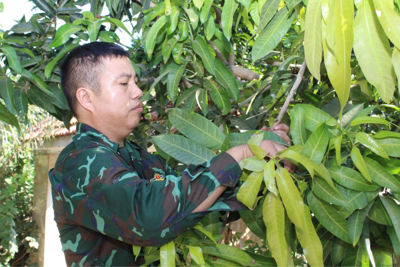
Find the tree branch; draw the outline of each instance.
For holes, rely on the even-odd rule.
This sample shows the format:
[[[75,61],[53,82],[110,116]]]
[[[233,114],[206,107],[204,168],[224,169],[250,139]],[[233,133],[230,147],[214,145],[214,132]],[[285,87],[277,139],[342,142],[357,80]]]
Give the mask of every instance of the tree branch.
[[[222,53],[218,48],[212,41],[208,41],[208,42],[212,47],[216,53],[216,57],[220,60],[226,65],[230,64],[227,62],[229,61],[227,61]]]
[[[239,77],[248,81],[250,81],[261,78],[259,77],[261,76],[257,73],[249,69],[244,68],[232,65],[227,65],[228,69],[232,72],[235,77]]]
[[[233,43],[233,52],[232,54],[228,54],[228,60],[230,64],[230,65],[234,65],[235,61],[235,52],[234,52],[236,48],[236,43]]]
[[[295,82],[290,92],[289,93],[287,98],[284,104],[281,109],[279,114],[276,120],[275,121],[274,125],[276,125],[280,123],[289,106],[289,105],[293,98],[301,82],[304,75],[304,73],[306,69],[306,61],[304,60],[297,75]]]
[[[218,21],[221,28],[222,29],[223,29],[221,19],[222,14],[220,10],[216,7],[213,7],[214,11],[215,9],[216,15],[217,21]]]

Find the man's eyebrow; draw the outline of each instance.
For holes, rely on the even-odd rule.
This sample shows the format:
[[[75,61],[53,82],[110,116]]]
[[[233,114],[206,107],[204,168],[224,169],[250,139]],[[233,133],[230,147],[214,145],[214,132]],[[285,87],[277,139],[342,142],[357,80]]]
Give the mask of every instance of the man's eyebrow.
[[[114,78],[117,79],[125,77],[130,78],[132,77],[132,74],[123,73],[119,75]]]

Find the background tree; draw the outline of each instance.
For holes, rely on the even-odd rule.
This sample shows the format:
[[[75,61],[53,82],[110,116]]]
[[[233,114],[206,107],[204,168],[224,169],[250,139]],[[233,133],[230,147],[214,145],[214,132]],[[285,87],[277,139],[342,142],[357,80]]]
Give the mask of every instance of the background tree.
[[[158,2],[106,0],[91,1],[90,12],[79,10],[90,1],[53,1],[33,0],[41,12],[28,20],[24,18],[10,30],[3,33],[0,45],[4,66],[1,70],[0,91],[3,101],[0,106],[0,120],[13,125],[24,120],[30,103],[42,107],[68,126],[71,114],[59,86],[59,65],[64,55],[82,42],[95,41],[119,42],[118,28],[132,36],[132,44],[128,46],[136,72],[140,75],[146,119],[133,133],[132,138],[147,147],[154,143],[158,153],[179,171],[187,164],[201,162],[232,146],[248,142],[256,156],[243,162],[243,183],[237,197],[251,209],[239,213],[253,233],[263,239],[266,250],[249,249],[245,252],[216,242],[230,215],[211,213],[194,229],[161,248],[143,248],[147,264],[161,259],[161,265],[175,264],[210,265],[296,265],[391,266],[395,255],[400,253],[400,185],[399,166],[400,148],[398,91],[400,34],[399,1],[357,0],[353,1],[335,0],[228,0],[222,1],[200,0],[189,1],[167,0]],[[293,146],[267,162],[256,146],[263,137],[283,142],[278,136],[270,132],[254,135],[265,124],[271,127],[281,120],[291,125]],[[292,176],[279,165],[280,158],[287,158],[299,165],[299,171]],[[135,23],[134,32],[130,32],[123,23]],[[290,106],[290,116],[284,116]],[[134,253],[141,250],[134,246]]]

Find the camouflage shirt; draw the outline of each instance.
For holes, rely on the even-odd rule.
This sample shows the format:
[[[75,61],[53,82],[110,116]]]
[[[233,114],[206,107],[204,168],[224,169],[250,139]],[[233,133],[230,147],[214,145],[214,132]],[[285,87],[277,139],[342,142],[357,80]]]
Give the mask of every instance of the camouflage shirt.
[[[52,188],[53,206],[63,248],[68,266],[138,266],[132,251],[132,245],[147,246],[160,246],[172,240],[189,228],[194,226],[207,212],[191,213],[201,203],[221,184],[229,188],[209,210],[231,210],[244,207],[234,198],[234,189],[241,175],[241,169],[235,160],[227,153],[221,153],[209,161],[199,165],[190,165],[178,176],[165,162],[161,157],[150,154],[131,141],[125,140],[124,147],[120,147],[104,135],[87,125],[79,123],[77,127],[77,133],[70,144],[62,151],[54,167],[49,173]]]

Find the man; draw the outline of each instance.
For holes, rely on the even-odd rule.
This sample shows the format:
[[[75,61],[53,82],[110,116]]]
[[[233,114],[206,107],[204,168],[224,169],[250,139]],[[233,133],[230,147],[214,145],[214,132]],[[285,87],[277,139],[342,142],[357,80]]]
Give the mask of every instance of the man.
[[[66,58],[61,69],[61,83],[71,110],[78,121],[77,132],[70,144],[61,153],[54,167],[49,173],[52,189],[55,217],[59,230],[64,253],[68,266],[131,266],[138,265],[132,252],[132,245],[147,246],[160,246],[172,240],[202,219],[212,205],[214,209],[225,210],[236,209],[242,207],[233,196],[220,197],[227,188],[231,189],[235,187],[241,175],[241,170],[237,162],[253,155],[247,144],[235,147],[200,165],[190,166],[179,176],[159,157],[148,153],[137,145],[125,139],[139,123],[142,110],[141,96],[142,92],[135,83],[136,75],[126,51],[114,44],[97,42],[77,47]],[[285,147],[271,141],[263,141],[261,145],[271,156]]]

